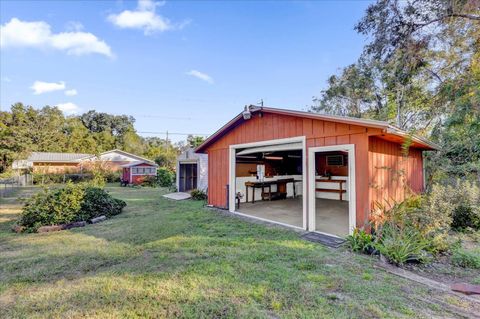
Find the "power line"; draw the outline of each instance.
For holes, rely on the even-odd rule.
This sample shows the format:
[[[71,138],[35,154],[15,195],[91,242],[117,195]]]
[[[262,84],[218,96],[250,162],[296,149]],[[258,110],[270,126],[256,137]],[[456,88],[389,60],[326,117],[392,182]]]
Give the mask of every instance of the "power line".
[[[163,132],[143,131],[139,131],[136,133],[147,134],[156,134],[167,135],[165,134],[172,135],[181,135],[186,136],[190,135],[197,136],[208,136],[211,134],[195,133],[189,133],[171,132],[167,131]]]
[[[110,114],[118,116],[124,115],[129,116],[136,118],[140,117],[141,118],[155,118],[159,119],[176,120],[192,120],[192,118],[190,117],[169,116],[154,114],[150,114],[130,113],[123,113],[111,112],[99,110],[98,109],[95,111]]]
[[[181,117],[169,116],[155,115],[137,114],[128,114],[134,117],[151,118],[156,118],[174,120],[192,120],[192,118],[188,117]]]

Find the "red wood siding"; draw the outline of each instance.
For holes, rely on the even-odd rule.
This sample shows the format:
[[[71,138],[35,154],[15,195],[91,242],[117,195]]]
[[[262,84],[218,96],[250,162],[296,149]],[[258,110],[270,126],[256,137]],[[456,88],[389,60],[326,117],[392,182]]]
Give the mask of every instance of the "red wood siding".
[[[363,225],[367,219],[370,208],[369,201],[368,180],[368,138],[370,134],[378,133],[378,129],[369,128],[358,126],[313,119],[302,118],[286,115],[263,113],[263,118],[256,114],[249,120],[242,123],[225,134],[206,149],[209,156],[209,176],[208,200],[210,205],[227,208],[227,190],[226,186],[229,182],[229,149],[230,145],[301,136],[306,136],[307,148],[318,146],[345,144],[355,144],[356,170],[356,191],[357,225]]]
[[[369,170],[370,178],[369,182],[370,200],[371,209],[376,201],[383,202],[387,201],[391,203],[393,200],[400,201],[404,199],[408,188],[414,192],[419,193],[423,191],[423,164],[422,151],[415,148],[410,148],[407,156],[403,155],[401,145],[375,137],[370,137],[369,142]]]
[[[132,184],[138,185],[142,183],[143,183],[143,182],[148,175],[132,175],[132,180],[129,182]]]

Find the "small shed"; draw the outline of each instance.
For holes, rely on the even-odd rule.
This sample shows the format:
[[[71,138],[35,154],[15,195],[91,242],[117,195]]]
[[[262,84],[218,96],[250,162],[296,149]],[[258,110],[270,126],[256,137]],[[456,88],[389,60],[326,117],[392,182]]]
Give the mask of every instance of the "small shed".
[[[140,184],[147,178],[151,176],[156,176],[157,172],[158,165],[152,162],[148,161],[136,161],[121,166],[122,168],[122,183],[128,184],[132,184],[136,185]]]
[[[206,192],[208,185],[208,154],[203,154],[195,153],[194,149],[190,148],[180,154],[177,159],[176,182],[178,191],[183,192],[187,192],[197,188]]]

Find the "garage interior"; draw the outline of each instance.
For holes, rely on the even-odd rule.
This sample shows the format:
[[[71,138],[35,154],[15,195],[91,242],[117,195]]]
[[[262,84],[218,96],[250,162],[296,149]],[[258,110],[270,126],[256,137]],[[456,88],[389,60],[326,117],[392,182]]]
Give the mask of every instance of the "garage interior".
[[[236,211],[246,215],[287,225],[302,228],[304,224],[303,217],[303,159],[301,143],[294,143],[287,145],[276,145],[241,149],[236,149],[235,158],[235,175]],[[315,188],[315,231],[326,233],[342,237],[348,235],[349,228],[348,179],[348,152],[335,151],[333,152],[319,152],[315,154],[315,184],[311,186]]]
[[[291,143],[289,144],[275,145],[242,149],[236,149],[236,163],[235,167],[237,203],[236,211],[250,216],[296,227],[303,227],[303,209],[302,190],[303,176],[302,143]]]
[[[348,176],[349,172],[348,165],[348,152],[344,151],[332,151],[330,152],[319,152],[315,153],[315,231],[346,237],[349,233],[349,207]]]

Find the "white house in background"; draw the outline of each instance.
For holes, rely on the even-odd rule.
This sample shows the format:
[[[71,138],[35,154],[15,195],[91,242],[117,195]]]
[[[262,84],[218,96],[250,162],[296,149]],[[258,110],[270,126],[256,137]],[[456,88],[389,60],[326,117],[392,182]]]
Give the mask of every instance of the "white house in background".
[[[97,155],[91,154],[69,153],[39,152],[33,152],[29,154],[28,158],[14,161],[12,165],[13,169],[18,171],[31,170],[35,173],[42,173],[46,174],[53,173],[81,173],[84,169],[88,169],[91,165],[100,161],[102,162],[104,167],[112,171],[120,171],[124,165],[140,161],[152,164],[156,163],[143,157],[120,150],[114,149]]]
[[[208,186],[208,155],[195,153],[194,149],[190,148],[179,155],[177,159],[176,182],[177,190],[181,192],[186,192],[195,189],[206,191]]]

